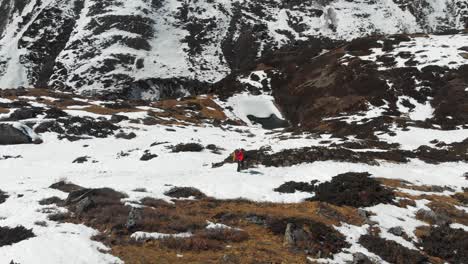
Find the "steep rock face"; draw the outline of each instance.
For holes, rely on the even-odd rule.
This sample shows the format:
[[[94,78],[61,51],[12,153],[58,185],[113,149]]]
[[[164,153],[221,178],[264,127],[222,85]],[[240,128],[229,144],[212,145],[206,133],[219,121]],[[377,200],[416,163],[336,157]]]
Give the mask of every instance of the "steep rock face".
[[[465,0],[419,1],[392,0],[380,1],[313,0],[301,1],[258,0],[254,1],[200,0],[137,0],[133,1],[115,0],[104,1],[100,0],[0,0],[0,12],[5,15],[0,18],[0,88],[32,87],[48,87],[67,90],[72,89],[84,94],[102,93],[148,99],[154,99],[198,93],[208,90],[210,85],[224,78],[230,73],[247,69],[264,54],[292,43],[308,41],[312,38],[323,37],[340,40],[349,40],[362,35],[422,32],[432,32],[466,28],[467,4]]]

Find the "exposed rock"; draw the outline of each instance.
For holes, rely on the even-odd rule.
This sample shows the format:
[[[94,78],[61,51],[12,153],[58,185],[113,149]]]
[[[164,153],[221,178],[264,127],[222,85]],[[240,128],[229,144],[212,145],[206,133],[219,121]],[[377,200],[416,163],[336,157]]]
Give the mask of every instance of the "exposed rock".
[[[129,117],[122,115],[115,114],[111,116],[110,121],[110,122],[114,123],[118,123],[122,121],[129,120]]]
[[[452,221],[448,215],[441,213],[437,213],[431,210],[421,209],[419,209],[416,213],[416,218],[420,220],[425,221],[429,223],[442,226],[445,225],[450,224]]]
[[[397,227],[393,227],[389,229],[388,228],[388,232],[396,236],[403,236],[405,234],[404,229],[400,226],[395,226]]]
[[[0,157],[0,160],[16,159],[24,158],[20,155],[14,156],[8,155],[4,155]]]
[[[275,115],[273,113],[270,117],[264,118],[257,117],[250,115],[246,117],[254,123],[262,124],[260,125],[265,129],[271,129],[284,128],[289,126],[289,123],[285,120],[279,118]]]
[[[128,133],[122,132],[115,135],[115,137],[119,139],[125,139],[129,140],[135,138],[136,136],[137,135],[133,132]]]
[[[48,188],[56,189],[64,192],[69,193],[80,190],[84,189],[84,188],[75,184],[64,181],[60,181],[58,182],[53,184]]]
[[[267,221],[268,228],[275,234],[283,236],[285,244],[295,250],[300,250],[316,258],[327,258],[338,252],[343,248],[349,246],[342,234],[328,226],[322,223],[306,219],[294,218],[269,218]]]
[[[428,259],[422,254],[415,250],[409,249],[405,247],[394,241],[384,239],[376,236],[368,235],[364,235],[359,238],[359,243],[369,250],[371,252],[379,256],[384,260],[391,263],[400,264],[413,263],[417,264],[421,264],[426,263]]]
[[[60,118],[56,120],[62,125],[64,129],[66,134],[71,135],[79,136],[86,135],[92,136],[100,138],[104,138],[108,136],[113,134],[115,130],[119,129],[119,127],[112,123],[106,120],[98,120],[88,117],[82,117],[75,116],[68,118]]]
[[[86,209],[80,212],[86,212],[86,210],[90,208],[90,203],[92,203],[93,207],[106,205],[108,201],[118,201],[120,204],[120,200],[127,197],[125,194],[116,191],[109,188],[100,188],[96,189],[82,189],[75,191],[70,192],[66,200],[65,201],[66,205],[74,205],[76,210],[76,208],[82,200],[89,200],[82,203],[80,207]]]
[[[26,119],[30,119],[35,118],[40,114],[41,114],[43,110],[41,108],[31,107],[29,108],[21,108],[14,111],[5,121],[17,121]]]
[[[87,162],[88,162],[91,157],[87,156],[81,156],[83,157],[79,157],[75,159],[72,163],[76,163],[81,164]]]
[[[126,224],[126,228],[130,230],[136,226],[139,221],[143,218],[142,215],[142,211],[140,208],[132,207],[130,210],[127,220]]]
[[[172,147],[172,152],[200,152],[204,150],[204,148],[201,144],[195,143],[188,143],[186,144],[182,143]]]
[[[8,195],[4,192],[0,190],[0,204],[4,203],[9,196],[10,195]]]
[[[39,136],[38,136],[27,126],[23,124],[19,123],[2,123],[0,126],[0,145],[4,145],[27,144],[38,144],[42,143],[42,141]]]
[[[40,123],[34,128],[34,132],[37,133],[54,132],[60,134],[64,133],[65,132],[64,130],[57,121],[53,120],[49,121],[45,121]]]
[[[73,142],[81,140],[92,139],[91,137],[82,136],[66,135],[59,135],[58,138],[60,140],[66,139],[71,142]]]
[[[92,201],[90,197],[86,197],[82,199],[76,204],[75,211],[75,212],[78,216],[85,212],[94,205],[93,199]]]
[[[220,261],[221,264],[240,264],[241,262],[241,258],[239,258],[239,256],[232,254],[224,254]]]
[[[17,243],[30,238],[35,237],[35,235],[32,231],[32,229],[27,229],[23,226],[19,226],[14,228],[6,227],[0,227],[0,247],[7,246]]]
[[[40,205],[50,205],[52,204],[61,205],[64,201],[58,197],[54,196],[53,197],[47,198],[40,201],[39,202]]]
[[[352,264],[376,264],[378,263],[374,261],[369,258],[369,257],[362,253],[358,252],[357,253],[353,253],[353,258],[352,262],[349,263]]]
[[[175,198],[185,198],[194,197],[198,199],[204,198],[207,196],[199,190],[195,188],[191,187],[173,187],[168,191],[164,193],[164,195]]]
[[[221,150],[225,150],[224,149],[213,144],[210,144],[206,146],[206,149],[211,150],[212,153],[217,154],[221,154]]]
[[[142,161],[148,161],[158,157],[158,155],[157,154],[153,154],[149,152],[145,152],[141,158],[139,159]]]
[[[393,192],[382,185],[376,180],[369,177],[370,173],[354,173],[350,172],[350,173],[341,174],[336,176],[329,182],[325,182],[318,185],[315,189],[315,196],[309,199],[315,201],[321,201],[331,203],[337,205],[345,205],[357,207],[365,207],[375,205],[381,203],[393,203],[394,196]]]
[[[161,145],[169,143],[170,142],[155,142],[151,144],[150,147]]]

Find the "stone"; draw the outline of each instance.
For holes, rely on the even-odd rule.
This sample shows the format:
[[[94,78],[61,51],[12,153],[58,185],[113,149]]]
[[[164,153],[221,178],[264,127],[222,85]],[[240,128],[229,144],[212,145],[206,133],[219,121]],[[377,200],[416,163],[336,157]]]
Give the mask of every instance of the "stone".
[[[131,229],[137,225],[138,221],[140,221],[142,218],[142,211],[140,208],[132,207],[130,211],[127,219],[126,226],[127,229]]]
[[[137,135],[133,132],[128,133],[122,132],[115,135],[115,137],[119,139],[125,139],[129,140],[135,138],[136,136]]]
[[[75,213],[78,215],[80,215],[85,212],[90,208],[92,207],[94,203],[91,198],[87,197],[85,197],[76,204]]]
[[[38,144],[43,143],[39,136],[33,132],[30,128],[23,124],[19,123],[4,123],[0,125],[0,145],[4,145],[27,144]]]
[[[404,229],[400,226],[395,226],[397,227],[393,227],[388,230],[388,232],[396,236],[403,236],[405,234]]]

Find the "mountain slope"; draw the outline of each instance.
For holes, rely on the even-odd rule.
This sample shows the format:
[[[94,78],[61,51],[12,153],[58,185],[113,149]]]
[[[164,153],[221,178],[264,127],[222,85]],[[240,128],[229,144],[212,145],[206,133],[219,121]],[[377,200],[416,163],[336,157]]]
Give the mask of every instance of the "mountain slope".
[[[222,79],[232,72],[248,68],[257,59],[266,53],[286,45],[319,37],[341,40],[350,40],[356,37],[373,34],[432,32],[466,28],[467,2],[458,0],[426,1],[344,1],[277,1],[271,0],[234,2],[221,0],[211,1],[206,0],[188,1],[176,0],[156,1],[135,1],[59,0],[29,1],[1,0],[0,9],[3,15],[0,21],[0,88],[33,87],[49,87],[76,91],[85,94],[99,93],[120,94],[134,98],[154,99],[205,92],[207,86]]]

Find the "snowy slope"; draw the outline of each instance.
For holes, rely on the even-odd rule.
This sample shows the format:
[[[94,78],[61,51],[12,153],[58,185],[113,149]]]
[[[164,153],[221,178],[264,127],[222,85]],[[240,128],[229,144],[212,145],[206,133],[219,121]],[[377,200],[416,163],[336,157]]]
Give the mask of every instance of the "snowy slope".
[[[298,41],[320,36],[347,40],[364,35],[377,34],[428,32],[464,28],[467,4],[463,1],[420,1],[416,3],[392,0],[378,1],[294,1],[286,3],[278,0],[248,1],[235,2],[223,0],[210,1],[200,0],[192,3],[178,0],[162,1],[120,1],[105,2],[94,0],[83,0],[67,1],[62,0],[26,1],[23,7],[20,2],[1,0],[0,11],[7,16],[0,18],[0,88],[33,87],[51,87],[65,89],[72,89],[81,93],[92,94],[97,92],[130,94],[148,99],[164,97],[174,89],[176,95],[192,93],[211,83],[218,81],[234,70],[242,69],[265,52]],[[185,80],[197,80],[192,83]]]
[[[351,171],[358,172],[369,172],[375,177],[404,180],[411,184],[447,186],[453,190],[438,195],[447,196],[468,187],[468,181],[461,176],[468,170],[468,162],[446,162],[438,164],[430,164],[417,159],[404,163],[381,161],[379,166],[361,163],[341,162],[330,160],[283,167],[272,167],[260,166],[251,168],[240,174],[235,171],[235,164],[227,164],[218,168],[212,168],[212,163],[221,161],[235,148],[257,149],[263,146],[270,146],[273,152],[301,147],[322,146],[333,149],[333,143],[339,144],[342,139],[325,134],[317,135],[307,133],[295,135],[283,131],[276,133],[253,126],[225,127],[187,125],[183,126],[147,125],[130,120],[119,123],[122,131],[135,133],[136,137],[130,140],[113,138],[92,138],[71,142],[65,139],[59,141],[57,133],[47,132],[42,134],[44,144],[38,145],[0,146],[2,155],[22,158],[0,160],[2,175],[1,189],[10,196],[0,207],[0,227],[21,225],[33,230],[36,237],[8,246],[0,247],[0,262],[13,260],[22,263],[63,263],[71,258],[71,263],[120,263],[119,259],[107,253],[106,247],[90,238],[98,232],[83,225],[54,222],[47,218],[48,214],[64,211],[63,207],[39,205],[40,200],[54,196],[65,199],[67,194],[57,190],[49,189],[50,185],[60,180],[65,180],[90,188],[108,187],[125,193],[129,196],[125,201],[135,203],[146,196],[169,200],[165,193],[174,186],[187,186],[197,188],[209,196],[222,199],[246,198],[255,201],[299,203],[311,193],[299,192],[284,194],[275,192],[274,188],[288,181],[308,182],[315,180],[322,182],[331,180],[333,176]],[[394,205],[382,204],[365,209],[375,214],[370,218],[377,223],[383,231],[381,236],[411,249],[415,248],[414,241],[407,241],[388,232],[394,226],[401,225],[412,238],[416,239],[413,233],[416,227],[428,225],[414,218],[416,211],[425,207],[425,200],[418,200],[414,207],[402,208]],[[414,128],[409,131],[394,130],[398,136],[381,138],[386,141],[400,143],[402,149],[414,150],[436,138],[447,143],[465,140],[467,129],[448,131]],[[365,249],[357,242],[360,236],[366,234],[368,225],[358,226],[345,224],[335,228],[345,235],[347,240],[352,246],[344,252],[337,253],[333,259],[322,259],[326,263],[342,263],[346,260],[352,260],[352,254],[358,252],[377,257]],[[81,106],[70,106],[66,112],[73,116],[86,116],[108,120],[112,116],[92,113],[85,110],[88,105],[101,105],[109,102],[100,102],[76,98],[75,103],[82,102]],[[189,152],[174,153],[167,146],[193,142],[205,145],[214,144],[222,148],[218,154],[206,150],[197,153]],[[239,118],[252,111],[252,103],[232,105],[238,110],[233,113]],[[124,112],[119,113],[135,120],[147,118],[149,113],[143,109],[132,113]],[[33,127],[51,120],[40,116],[34,119],[21,120],[25,123],[38,123]],[[147,151],[159,155],[155,159],[141,162],[140,157]],[[72,162],[80,156],[89,156],[94,162],[81,164]],[[132,236],[151,236],[157,239],[168,235],[157,233],[136,233]],[[248,102],[258,100],[257,96],[242,94],[241,98]],[[399,189],[406,195],[415,195],[419,192],[408,189]],[[32,104],[37,98],[33,96],[23,96],[20,100],[29,100]],[[57,99],[49,97],[41,97],[51,103]],[[278,109],[267,108],[263,111],[274,112]],[[183,233],[177,236],[186,237],[190,235]],[[155,108],[139,107],[144,109],[159,110]],[[3,103],[13,102],[4,98]],[[145,188],[145,193],[136,190]]]

